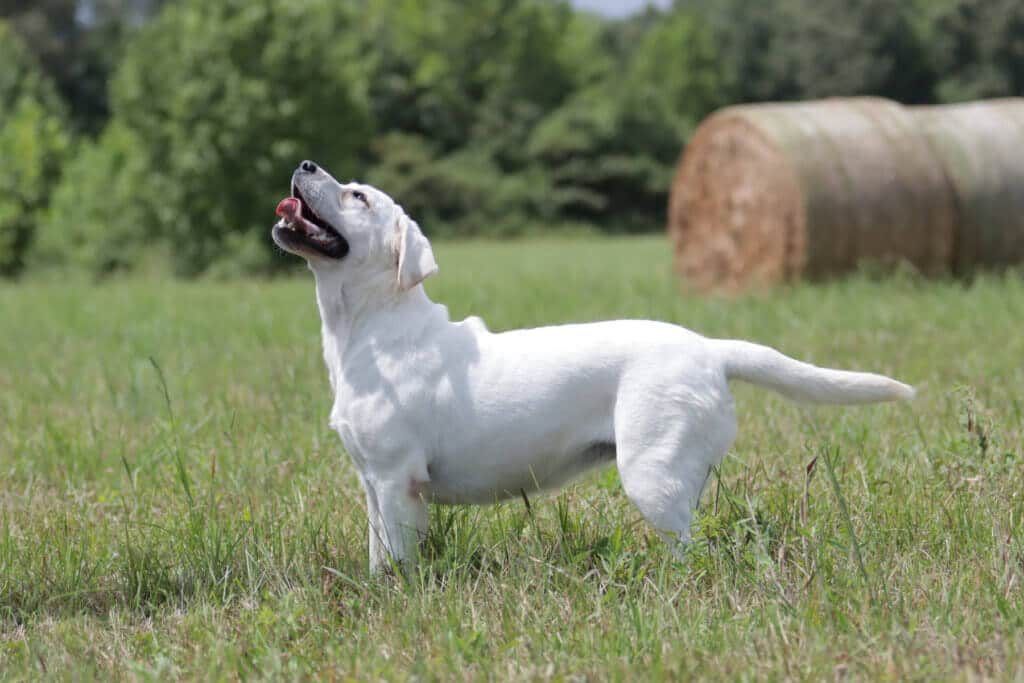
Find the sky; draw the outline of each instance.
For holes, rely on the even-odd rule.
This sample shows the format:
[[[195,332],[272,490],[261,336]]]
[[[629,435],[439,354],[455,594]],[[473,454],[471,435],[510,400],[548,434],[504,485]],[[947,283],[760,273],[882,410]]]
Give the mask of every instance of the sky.
[[[578,8],[594,11],[609,17],[622,17],[634,13],[649,4],[664,8],[666,8],[671,4],[671,0],[572,0],[572,4]]]

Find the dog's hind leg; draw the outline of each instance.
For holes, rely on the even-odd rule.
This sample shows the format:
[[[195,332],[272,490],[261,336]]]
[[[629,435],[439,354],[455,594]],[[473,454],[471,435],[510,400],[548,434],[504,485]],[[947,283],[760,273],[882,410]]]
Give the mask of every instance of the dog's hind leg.
[[[674,554],[681,558],[685,545],[689,543],[692,518],[712,467],[718,464],[734,440],[736,425],[731,397],[726,390],[724,394],[689,402],[670,395],[644,395],[635,406],[621,399],[616,408],[615,424],[618,470],[626,494],[663,539],[671,545]],[[651,410],[651,404],[659,405],[657,410]]]

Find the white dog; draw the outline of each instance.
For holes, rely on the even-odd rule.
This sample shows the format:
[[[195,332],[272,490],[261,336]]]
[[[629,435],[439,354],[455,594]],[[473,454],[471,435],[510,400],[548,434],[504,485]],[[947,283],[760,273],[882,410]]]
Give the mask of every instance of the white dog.
[[[757,383],[798,401],[849,404],[912,398],[913,388],[884,376],[819,368],[787,357],[770,348],[742,341],[708,339],[675,325],[652,321],[628,320],[491,333],[478,317],[451,323],[445,306],[431,302],[420,283],[438,270],[430,245],[417,226],[389,196],[365,184],[342,184],[308,160],[292,176],[292,196],[281,201],[272,239],[283,249],[305,258],[314,275],[322,326],[323,350],[334,394],[330,420],[355,464],[367,496],[371,571],[414,560],[418,541],[428,527],[428,503],[489,503],[525,492],[558,487],[590,468],[616,462],[626,495],[675,551],[689,540],[691,519],[711,467],[718,464],[734,440],[736,424],[728,379]]]

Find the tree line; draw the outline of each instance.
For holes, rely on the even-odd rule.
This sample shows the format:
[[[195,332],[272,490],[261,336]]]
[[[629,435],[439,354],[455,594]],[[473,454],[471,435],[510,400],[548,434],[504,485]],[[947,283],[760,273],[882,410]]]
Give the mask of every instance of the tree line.
[[[168,269],[180,275],[272,271],[287,265],[266,237],[275,206],[297,161],[311,157],[343,179],[355,178],[378,185],[397,198],[431,236],[504,236],[579,227],[610,232],[661,230],[670,181],[681,150],[700,119],[719,107],[738,102],[875,94],[910,103],[932,103],[1024,94],[1024,3],[1015,0],[679,0],[666,12],[651,9],[623,20],[609,20],[555,0],[101,0],[0,0],[0,274],[11,276],[33,268],[67,267],[98,275],[140,267]]]

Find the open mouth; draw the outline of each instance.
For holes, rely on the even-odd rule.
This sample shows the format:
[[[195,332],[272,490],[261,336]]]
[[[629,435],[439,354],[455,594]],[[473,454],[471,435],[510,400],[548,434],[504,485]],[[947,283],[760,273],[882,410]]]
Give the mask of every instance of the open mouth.
[[[318,254],[339,260],[348,253],[349,245],[343,236],[315,212],[303,196],[297,185],[293,183],[291,196],[280,201],[276,211],[281,220],[274,226],[273,235],[280,246],[290,251],[303,251],[312,250]]]

